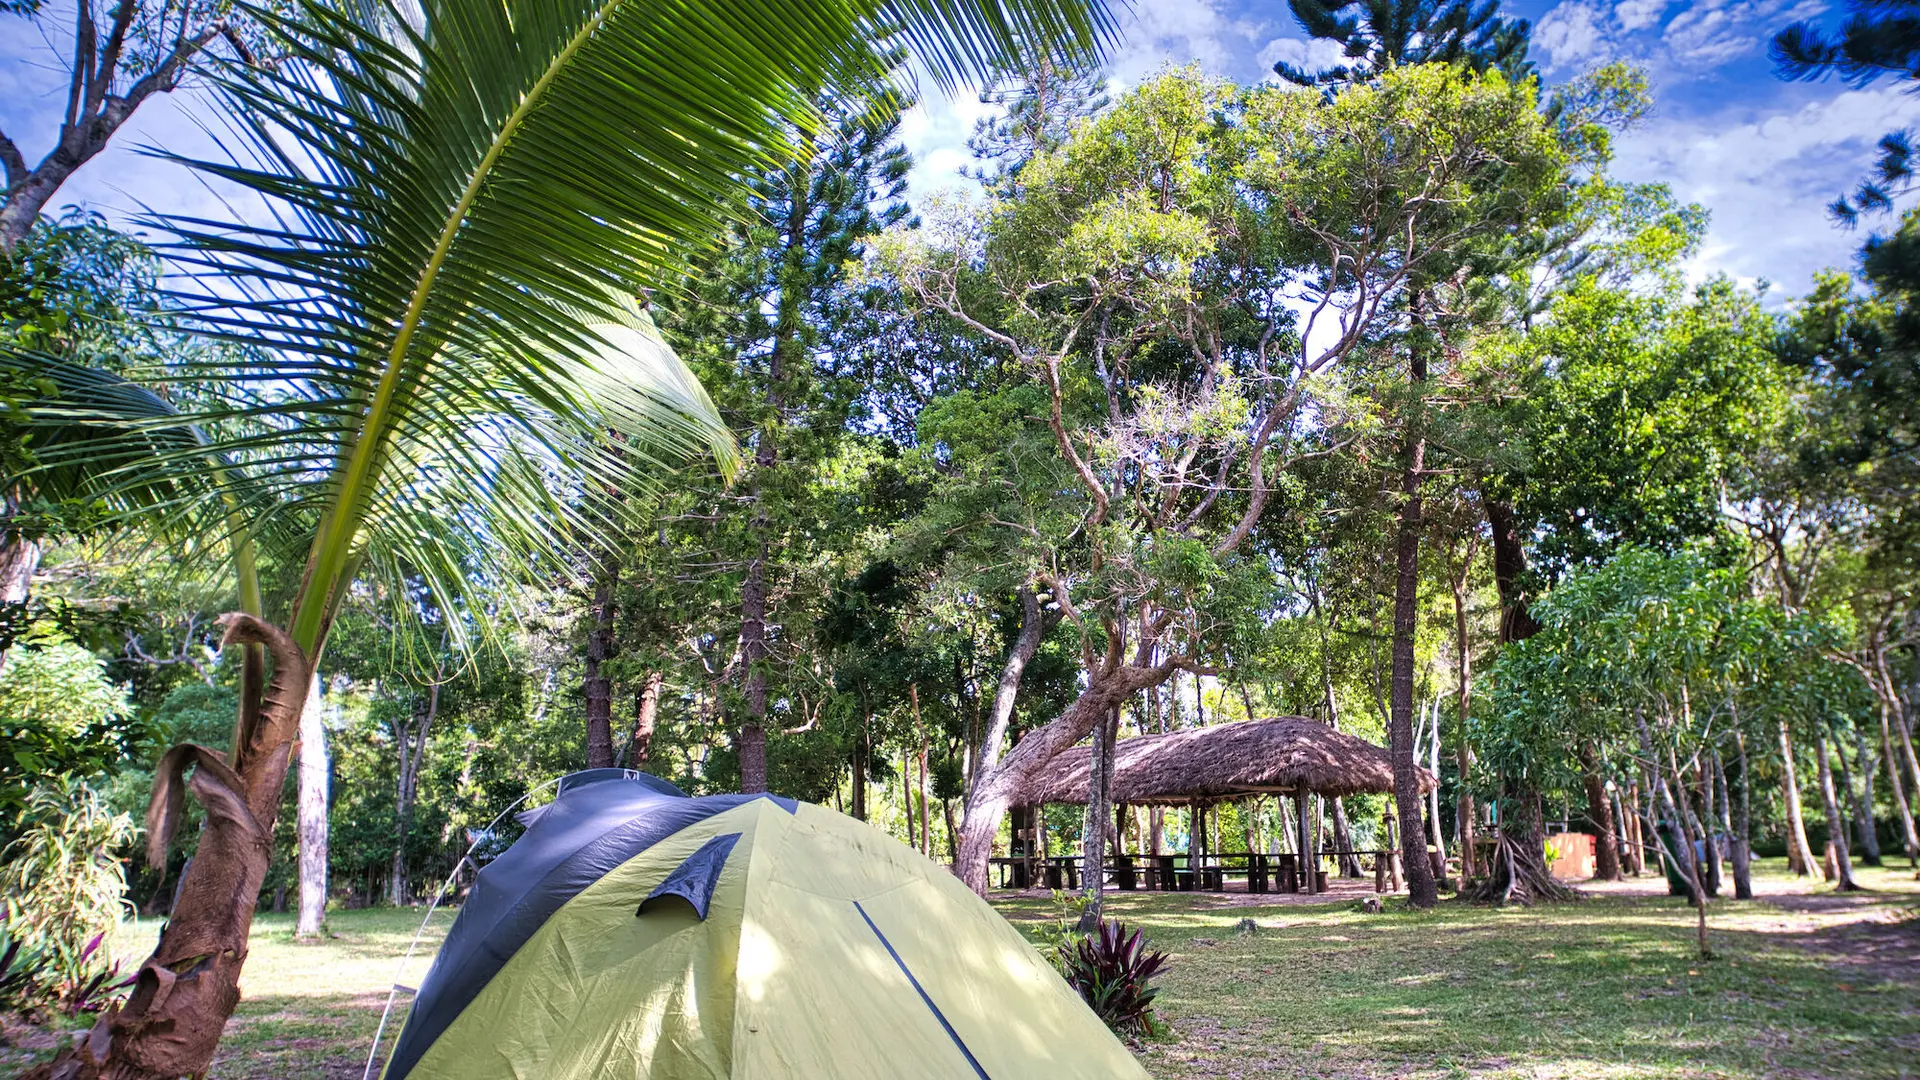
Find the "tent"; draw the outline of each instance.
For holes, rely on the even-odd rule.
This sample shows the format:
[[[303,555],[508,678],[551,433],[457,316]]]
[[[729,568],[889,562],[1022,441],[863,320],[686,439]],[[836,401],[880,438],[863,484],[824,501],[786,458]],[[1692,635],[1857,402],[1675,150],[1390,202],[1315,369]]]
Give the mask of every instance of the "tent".
[[[803,1078],[973,1080],[1146,1078],[1129,1052],[1017,932],[948,871],[870,826],[822,807],[768,795],[692,797],[645,773],[604,769],[571,775],[551,804],[524,816],[527,833],[482,871],[419,991],[384,1074],[387,1080],[674,1080]]]

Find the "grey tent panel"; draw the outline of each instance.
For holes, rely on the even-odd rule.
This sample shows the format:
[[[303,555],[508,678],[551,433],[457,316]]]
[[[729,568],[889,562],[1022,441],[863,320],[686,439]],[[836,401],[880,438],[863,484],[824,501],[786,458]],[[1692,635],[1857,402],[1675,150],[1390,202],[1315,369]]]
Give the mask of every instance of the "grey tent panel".
[[[732,795],[689,798],[671,784],[632,770],[606,769],[576,773],[562,781],[559,796],[530,822],[526,834],[479,872],[469,896],[424,980],[388,1065],[387,1080],[403,1080],[426,1051],[524,943],[568,900],[615,868],[683,828],[763,796]]]
[[[740,838],[739,832],[714,837],[686,859],[643,900],[635,914],[642,917],[663,898],[679,897],[691,904],[701,921],[706,919],[712,895],[731,852]]]

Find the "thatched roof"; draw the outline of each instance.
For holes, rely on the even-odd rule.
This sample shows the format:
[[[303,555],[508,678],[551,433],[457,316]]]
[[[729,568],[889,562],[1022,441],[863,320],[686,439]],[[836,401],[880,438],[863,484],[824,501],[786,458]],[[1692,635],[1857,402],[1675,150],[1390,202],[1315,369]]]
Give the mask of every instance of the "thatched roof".
[[[1334,797],[1393,790],[1392,762],[1387,750],[1308,718],[1291,716],[1230,723],[1120,740],[1116,746],[1112,798],[1118,803],[1174,805],[1264,793],[1292,793],[1303,789]],[[1022,806],[1043,803],[1086,803],[1091,749],[1079,746],[1058,756],[1016,802]],[[1436,783],[1430,771],[1417,770],[1423,794]]]

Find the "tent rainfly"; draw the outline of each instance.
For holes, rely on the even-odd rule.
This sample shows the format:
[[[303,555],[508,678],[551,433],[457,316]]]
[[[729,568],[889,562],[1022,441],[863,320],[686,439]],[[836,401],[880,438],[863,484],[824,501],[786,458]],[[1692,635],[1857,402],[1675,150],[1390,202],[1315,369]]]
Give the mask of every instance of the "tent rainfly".
[[[1121,740],[1116,743],[1111,798],[1114,803],[1132,805],[1177,805],[1262,794],[1314,792],[1329,797],[1394,791],[1391,756],[1385,749],[1305,717],[1287,716],[1230,723]],[[1014,802],[1019,806],[1087,802],[1090,749],[1082,746],[1060,754]],[[1436,786],[1432,772],[1415,766],[1422,794]]]
[[[841,1080],[1148,1080],[1128,1051],[1016,930],[947,870],[868,825],[815,805],[764,795],[688,796],[664,781],[629,770],[603,769],[568,776],[554,802],[527,817],[528,832],[483,870],[424,980],[384,1073],[386,1080],[679,1080],[826,1078]]]

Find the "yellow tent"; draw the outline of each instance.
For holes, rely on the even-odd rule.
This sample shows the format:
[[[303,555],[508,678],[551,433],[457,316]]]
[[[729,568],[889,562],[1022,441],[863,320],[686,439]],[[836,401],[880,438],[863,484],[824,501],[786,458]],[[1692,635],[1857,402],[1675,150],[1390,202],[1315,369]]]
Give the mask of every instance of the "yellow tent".
[[[949,872],[872,827],[822,807],[765,796],[688,797],[655,778],[617,769],[573,776],[512,848],[486,868],[422,987],[385,1073],[389,1080],[671,1080],[808,1078],[1002,1080],[1146,1077],[1127,1050],[1012,927]]]

